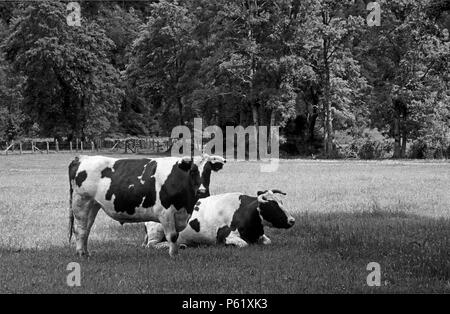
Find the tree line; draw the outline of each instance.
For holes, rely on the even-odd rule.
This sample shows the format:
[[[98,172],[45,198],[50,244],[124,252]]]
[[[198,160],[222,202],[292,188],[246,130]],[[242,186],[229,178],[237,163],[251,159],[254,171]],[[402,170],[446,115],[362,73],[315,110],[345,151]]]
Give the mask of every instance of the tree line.
[[[381,26],[368,26],[367,1],[309,0],[235,0],[81,1],[81,26],[67,25],[67,1],[0,2],[0,138],[9,140],[26,136],[42,136],[56,138],[99,138],[109,136],[167,135],[175,125],[191,125],[195,117],[203,117],[204,125],[281,126],[282,147],[286,152],[305,155],[318,154],[327,157],[392,158],[438,158],[450,156],[450,95],[449,90],[450,30],[450,2],[443,0],[379,0]]]

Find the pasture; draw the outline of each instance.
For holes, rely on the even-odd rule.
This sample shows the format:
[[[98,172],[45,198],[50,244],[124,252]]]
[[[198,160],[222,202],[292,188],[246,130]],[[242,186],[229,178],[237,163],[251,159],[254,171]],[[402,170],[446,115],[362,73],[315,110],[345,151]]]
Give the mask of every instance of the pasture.
[[[228,162],[222,171],[211,176],[211,194],[240,191],[254,195],[258,189],[277,188],[287,192],[284,203],[296,216],[296,225],[290,230],[265,229],[273,244],[269,246],[253,246],[243,249],[228,247],[190,248],[180,251],[178,258],[170,259],[167,252],[140,247],[144,237],[142,224],[126,224],[122,226],[100,211],[91,234],[89,247],[93,256],[87,260],[76,258],[74,244],[68,244],[68,209],[69,189],[67,167],[73,156],[68,154],[43,155],[0,156],[0,293],[292,293],[323,293],[450,292],[450,162],[388,161],[338,161],[282,160],[276,173],[261,173],[257,162]],[[79,262],[81,266],[81,287],[66,286],[67,266],[69,262]],[[365,268],[370,261],[381,265],[381,287],[369,287],[365,280],[370,272]]]

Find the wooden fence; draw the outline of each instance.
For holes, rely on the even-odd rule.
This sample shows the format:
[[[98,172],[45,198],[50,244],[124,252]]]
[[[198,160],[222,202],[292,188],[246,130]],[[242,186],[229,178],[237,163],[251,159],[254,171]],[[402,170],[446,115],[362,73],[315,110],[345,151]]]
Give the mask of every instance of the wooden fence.
[[[40,154],[63,153],[93,153],[97,152],[122,153],[132,153],[136,154],[141,153],[160,153],[167,152],[171,148],[174,141],[167,137],[151,137],[147,138],[119,138],[113,139],[109,138],[105,139],[89,140],[90,141],[77,139],[70,141],[61,141],[46,139],[29,139],[9,141],[0,141],[0,154],[6,155],[11,154]]]

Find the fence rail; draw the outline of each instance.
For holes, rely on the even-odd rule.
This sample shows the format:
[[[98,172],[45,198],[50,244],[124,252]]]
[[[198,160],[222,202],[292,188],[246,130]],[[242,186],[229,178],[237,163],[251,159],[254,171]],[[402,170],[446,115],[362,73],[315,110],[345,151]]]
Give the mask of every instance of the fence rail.
[[[0,141],[0,155],[17,154],[42,154],[65,153],[86,153],[91,152],[130,153],[138,154],[139,153],[158,153],[167,152],[172,146],[174,140],[167,137],[153,137],[149,138],[135,138],[113,139],[101,139],[89,141],[77,139],[70,141],[61,141],[45,139],[29,139],[9,141]]]

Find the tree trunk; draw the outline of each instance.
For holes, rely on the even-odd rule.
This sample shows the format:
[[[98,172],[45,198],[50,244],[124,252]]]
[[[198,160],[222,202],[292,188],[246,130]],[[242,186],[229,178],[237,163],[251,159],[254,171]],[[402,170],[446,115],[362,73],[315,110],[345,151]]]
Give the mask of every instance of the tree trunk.
[[[398,114],[396,112],[394,119],[394,153],[393,158],[396,159],[401,158],[401,144],[400,131],[400,127],[399,125],[400,123]]]
[[[215,124],[222,128],[224,124],[224,120],[223,103],[221,98],[220,97],[217,110],[217,114]]]
[[[86,118],[86,113],[85,106],[86,102],[84,94],[81,99],[80,106],[80,114],[81,118],[78,119],[81,121],[81,122],[78,127],[79,127],[79,132],[78,137],[79,137],[84,141],[86,136],[85,136]]]
[[[253,124],[255,126],[256,130],[256,137],[254,140],[256,141],[257,159],[259,160],[260,158],[258,141],[259,137],[259,116],[258,107],[254,102],[251,106],[252,110]],[[251,140],[250,138],[249,140]]]
[[[333,136],[332,113],[331,109],[330,88],[330,71],[328,62],[326,60],[325,65],[325,76],[324,93],[323,104],[325,117],[324,122],[324,148],[326,158],[331,158],[334,152],[333,145]]]
[[[272,127],[274,126],[275,122],[275,110],[273,109],[271,109],[270,114],[269,124],[268,137],[268,143],[267,148],[268,146],[268,152],[272,153],[272,149],[271,145],[272,141]]]
[[[317,109],[314,106],[313,110],[313,113],[309,115],[308,120],[308,132],[309,132],[307,140],[311,143],[313,143],[315,139],[314,134],[315,126],[318,115]]]
[[[177,102],[179,114],[179,119],[180,125],[184,125],[185,123],[184,124],[183,113],[183,106],[182,102],[181,97],[177,97]]]
[[[259,139],[259,117],[258,106],[254,98],[254,78],[256,70],[256,64],[254,50],[250,50],[250,58],[249,77],[248,79],[249,83],[249,87],[248,100],[250,103],[252,112],[253,124],[256,128],[256,137],[257,157],[258,161],[260,157],[259,152],[258,137]],[[252,5],[255,5],[255,9],[257,6],[256,0],[254,3],[248,2],[247,26],[247,38],[250,43],[254,42],[252,19],[253,21],[254,15]]]
[[[332,158],[334,154],[333,143],[333,128],[332,121],[331,100],[330,91],[331,87],[330,78],[330,70],[329,57],[330,39],[324,35],[323,42],[323,51],[324,73],[324,91],[323,104],[325,117],[324,122],[324,150],[326,158]],[[330,17],[328,12],[325,11],[322,13],[323,17],[323,24],[328,25],[330,21]]]
[[[406,158],[406,154],[407,134],[407,117],[408,113],[407,109],[407,105],[405,104],[402,109],[402,123],[401,127],[402,131],[402,137],[401,154],[401,158]]]
[[[253,124],[257,129],[259,126],[259,117],[258,106],[256,104],[252,104],[251,106],[252,108],[252,112]]]
[[[401,154],[401,158],[406,158],[406,150],[407,136],[407,132],[405,126],[403,125],[402,133],[402,137]]]
[[[325,139],[324,143],[325,147],[325,154],[327,158],[331,158],[333,155],[333,130],[331,113],[331,109],[330,102],[325,103],[325,115],[326,113],[325,122]]]
[[[243,109],[241,108],[239,112],[239,122],[240,120],[239,124],[242,126],[244,126],[246,123],[245,113]]]

